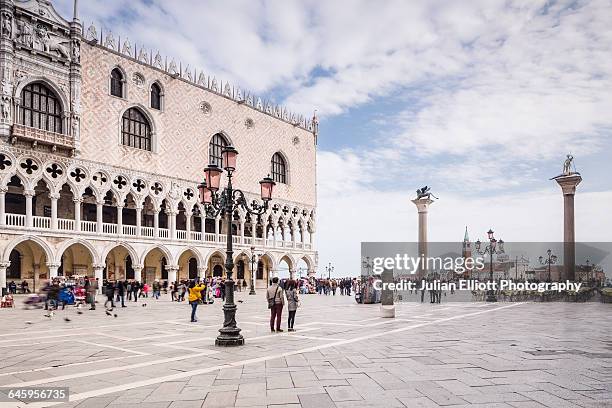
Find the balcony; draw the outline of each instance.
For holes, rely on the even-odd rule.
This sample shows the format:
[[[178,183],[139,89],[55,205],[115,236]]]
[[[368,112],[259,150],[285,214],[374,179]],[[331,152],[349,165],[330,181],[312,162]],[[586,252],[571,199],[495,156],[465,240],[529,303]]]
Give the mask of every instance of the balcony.
[[[29,141],[36,144],[40,143],[41,144],[50,145],[56,147],[60,147],[72,150],[76,147],[72,136],[43,130],[26,126],[19,124],[14,124],[12,127],[12,138],[19,140]]]
[[[0,227],[20,229],[27,229],[58,232],[69,232],[72,236],[75,232],[81,235],[90,237],[101,236],[115,238],[119,235],[119,224],[101,222],[101,233],[98,232],[98,223],[94,221],[88,221],[80,220],[80,229],[77,231],[74,219],[57,218],[57,227],[53,228],[51,217],[32,216],[31,227],[27,227],[27,220],[26,215],[8,213],[4,214],[4,225]],[[122,225],[121,236],[132,237],[145,240],[180,241],[195,243],[200,242],[210,244],[218,244],[225,245],[227,238],[225,234],[205,233],[195,231],[175,230],[175,237],[171,237],[171,230],[164,228],[157,228],[141,226],[140,231],[136,225]],[[312,244],[299,242],[278,240],[245,236],[234,235],[231,242],[236,245],[277,248],[312,250]]]

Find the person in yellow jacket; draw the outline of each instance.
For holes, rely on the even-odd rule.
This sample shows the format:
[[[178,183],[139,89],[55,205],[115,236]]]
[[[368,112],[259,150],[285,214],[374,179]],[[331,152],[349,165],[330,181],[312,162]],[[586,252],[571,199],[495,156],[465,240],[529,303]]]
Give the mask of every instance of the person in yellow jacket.
[[[196,315],[197,306],[202,298],[201,291],[205,289],[205,286],[200,283],[196,284],[196,280],[192,280],[189,285],[189,294],[188,299],[190,304],[192,308],[191,317],[191,322],[197,322]]]

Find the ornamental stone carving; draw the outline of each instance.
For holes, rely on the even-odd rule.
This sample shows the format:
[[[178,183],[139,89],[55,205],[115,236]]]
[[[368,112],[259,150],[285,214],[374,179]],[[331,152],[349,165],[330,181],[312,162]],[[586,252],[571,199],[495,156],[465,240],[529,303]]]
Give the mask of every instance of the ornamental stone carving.
[[[89,41],[97,42],[98,41],[97,32],[95,25],[92,23],[89,27],[87,31],[86,38]]]

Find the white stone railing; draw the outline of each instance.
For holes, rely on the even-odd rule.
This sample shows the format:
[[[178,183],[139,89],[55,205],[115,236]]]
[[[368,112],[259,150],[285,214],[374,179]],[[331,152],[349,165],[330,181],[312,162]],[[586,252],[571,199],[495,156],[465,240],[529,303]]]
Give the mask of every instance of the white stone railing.
[[[50,228],[51,220],[49,217],[35,216],[33,216],[32,219],[33,221],[32,226],[35,228],[48,229]]]
[[[81,221],[81,231],[85,232],[89,232],[92,233],[97,232],[97,223],[93,221]]]
[[[154,228],[152,227],[141,227],[141,235],[144,237],[154,238]]]
[[[259,238],[253,238],[250,236],[244,236],[234,235],[232,238],[232,243],[238,245],[266,247],[289,248],[295,248],[311,250],[312,246],[310,243],[306,243]],[[196,241],[210,243],[227,243],[227,238],[226,234],[202,233],[198,231],[190,231],[189,236],[186,230],[176,230],[176,239],[181,240]],[[140,237],[151,239],[170,239],[170,230],[165,228],[158,228],[158,238],[155,238],[155,229],[152,227],[140,227]],[[5,213],[5,226],[22,228],[26,227],[26,216],[22,214]],[[32,216],[31,228],[39,230],[52,230],[51,217]],[[80,220],[80,234],[98,234],[97,222]],[[75,220],[69,219],[57,218],[57,231],[75,231]],[[113,223],[102,223],[102,235],[118,235],[119,232],[118,225]],[[138,237],[138,228],[134,225],[122,225],[122,234],[126,236]]]
[[[66,219],[58,218],[58,230],[74,231],[74,220],[70,219]]]
[[[12,226],[24,227],[25,225],[25,219],[26,219],[25,215],[19,214],[12,214],[8,213],[10,214],[6,214],[6,224]]]
[[[103,233],[107,234],[116,235],[118,230],[117,225],[118,224],[108,223],[103,223],[103,229],[102,227]]]

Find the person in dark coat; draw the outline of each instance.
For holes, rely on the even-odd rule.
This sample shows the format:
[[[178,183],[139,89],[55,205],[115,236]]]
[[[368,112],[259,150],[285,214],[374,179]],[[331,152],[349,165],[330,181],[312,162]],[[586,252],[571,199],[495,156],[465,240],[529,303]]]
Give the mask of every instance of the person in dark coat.
[[[117,297],[120,299],[121,303],[121,307],[126,307],[124,301],[125,303],[125,296],[126,284],[124,281],[120,280],[117,284]]]
[[[115,287],[111,281],[108,281],[105,288],[105,293],[107,297],[107,300],[104,305],[106,309],[108,304],[110,301],[111,309],[115,307],[113,299],[114,297]]]

